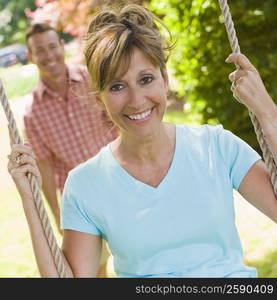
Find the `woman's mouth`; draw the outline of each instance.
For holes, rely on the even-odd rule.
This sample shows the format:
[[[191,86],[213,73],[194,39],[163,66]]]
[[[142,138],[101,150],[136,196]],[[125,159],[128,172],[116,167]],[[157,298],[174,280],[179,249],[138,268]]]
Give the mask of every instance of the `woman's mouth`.
[[[124,115],[127,117],[131,120],[137,122],[141,122],[149,119],[153,110],[153,108],[150,109],[141,113],[134,114],[128,115]]]

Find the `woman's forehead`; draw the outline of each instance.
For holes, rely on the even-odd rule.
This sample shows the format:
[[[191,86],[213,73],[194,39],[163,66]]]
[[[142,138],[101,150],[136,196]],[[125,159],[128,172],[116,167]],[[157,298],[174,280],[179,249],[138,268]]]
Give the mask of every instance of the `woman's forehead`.
[[[144,73],[148,71],[148,72],[152,72],[157,71],[158,67],[158,66],[153,63],[150,58],[147,57],[141,50],[137,49],[135,49],[130,56],[126,61],[123,57],[118,68],[118,71],[116,72],[114,77],[118,79],[126,76],[130,76],[132,75],[136,76]]]

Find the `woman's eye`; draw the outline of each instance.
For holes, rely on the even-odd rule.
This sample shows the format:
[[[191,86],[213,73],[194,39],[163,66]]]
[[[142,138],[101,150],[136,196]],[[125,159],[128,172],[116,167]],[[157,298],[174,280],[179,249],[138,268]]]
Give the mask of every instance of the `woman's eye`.
[[[151,76],[146,76],[144,77],[139,81],[143,84],[148,84],[152,82],[154,78]]]
[[[121,84],[115,84],[111,86],[110,89],[112,91],[119,91],[123,89],[123,85]]]

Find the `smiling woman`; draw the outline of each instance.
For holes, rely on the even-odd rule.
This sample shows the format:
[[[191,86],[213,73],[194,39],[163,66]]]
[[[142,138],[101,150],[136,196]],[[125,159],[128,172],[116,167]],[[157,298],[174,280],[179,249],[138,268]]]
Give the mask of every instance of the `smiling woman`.
[[[117,77],[109,83],[105,89],[98,94],[99,103],[103,103],[110,117],[121,131],[121,134],[127,138],[134,135],[139,136],[150,136],[157,131],[166,110],[166,98],[168,83],[167,76],[163,77],[162,73],[158,66],[153,66],[151,62],[140,50],[134,49],[127,72],[121,77]]]
[[[243,261],[242,248],[234,217],[233,189],[237,190],[245,199],[277,223],[277,203],[267,170],[259,155],[246,143],[220,126],[203,125],[198,127],[166,123],[162,121],[165,113],[168,85],[166,66],[168,47],[162,37],[157,24],[163,24],[149,10],[137,5],[127,5],[121,9],[101,11],[92,18],[86,40],[87,45],[85,53],[93,90],[99,104],[106,110],[119,132],[119,136],[100,150],[98,154],[70,171],[63,193],[61,226],[64,231],[62,249],[68,276],[81,277],[95,277],[100,258],[102,238],[107,241],[114,257],[115,272],[122,277],[257,277],[256,269],[246,266]],[[41,179],[29,146],[14,145],[8,168],[20,192],[33,241],[33,245],[41,275],[53,278],[58,275],[39,221],[26,173],[30,172]],[[266,135],[274,157],[277,161],[277,108],[267,92],[257,71],[243,54],[231,54],[227,60],[240,66],[242,71],[231,74],[231,80],[235,82],[234,92],[239,100],[255,112]],[[16,163],[16,158],[22,155],[21,164]]]

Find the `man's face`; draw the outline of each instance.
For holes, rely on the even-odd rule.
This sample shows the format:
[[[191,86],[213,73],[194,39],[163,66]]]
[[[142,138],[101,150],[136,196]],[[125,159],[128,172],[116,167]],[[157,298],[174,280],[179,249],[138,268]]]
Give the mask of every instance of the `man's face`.
[[[30,61],[37,65],[39,69],[41,76],[46,79],[49,78],[56,78],[63,74],[65,66],[64,55],[64,44],[62,40],[60,40],[56,32],[52,30],[41,33],[37,33],[31,36],[28,40],[29,51],[28,55]]]

